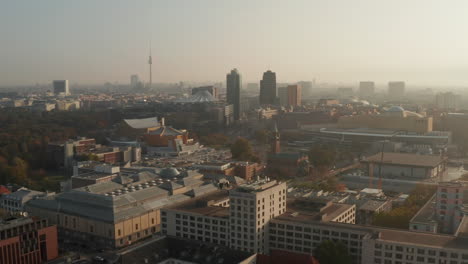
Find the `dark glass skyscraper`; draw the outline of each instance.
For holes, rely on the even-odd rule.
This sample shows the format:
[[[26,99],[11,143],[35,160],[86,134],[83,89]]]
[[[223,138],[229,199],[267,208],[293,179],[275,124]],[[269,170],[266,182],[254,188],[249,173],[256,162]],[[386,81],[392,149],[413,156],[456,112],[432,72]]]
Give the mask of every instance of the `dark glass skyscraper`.
[[[228,73],[226,78],[227,94],[227,101],[228,103],[233,105],[234,110],[233,115],[234,116],[234,120],[239,120],[240,116],[240,99],[241,79],[241,75],[239,74],[237,69],[233,69],[230,73]]]
[[[269,70],[265,72],[264,71],[263,78],[260,82],[260,96],[259,98],[260,104],[270,104],[272,105],[277,103],[276,82],[276,74]]]

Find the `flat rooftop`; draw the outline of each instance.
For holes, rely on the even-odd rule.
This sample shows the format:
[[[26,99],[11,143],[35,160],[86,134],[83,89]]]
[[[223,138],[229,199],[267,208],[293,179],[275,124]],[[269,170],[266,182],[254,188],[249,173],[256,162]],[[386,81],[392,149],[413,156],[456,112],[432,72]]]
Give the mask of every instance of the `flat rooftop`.
[[[275,180],[270,181],[266,180],[261,180],[248,184],[244,184],[233,190],[235,192],[240,192],[251,193],[263,191],[275,186],[277,186],[282,183]]]
[[[293,221],[323,221],[328,222],[335,218],[339,215],[353,207],[355,205],[346,204],[332,203],[326,207],[326,204],[315,203],[314,200],[310,199],[309,204],[306,204],[307,201],[302,200],[299,203],[296,199],[292,199],[288,200],[286,212],[276,218],[276,219],[280,220]]]
[[[413,217],[410,222],[411,223],[415,222],[416,223],[429,223],[438,222],[434,220],[434,215],[436,203],[436,194],[434,194],[434,195]]]
[[[207,162],[203,163],[195,166],[219,166],[230,165],[230,162]]]
[[[169,209],[179,211],[186,212],[208,216],[215,217],[220,217],[224,218],[229,216],[229,207],[213,206],[209,204],[218,202],[229,199],[229,192],[226,190],[220,190],[215,192],[214,192],[194,198],[188,200],[184,202],[178,204],[175,206],[167,208]]]
[[[19,226],[27,224],[34,222],[33,219],[24,217],[20,217],[22,218],[13,218],[1,220],[0,218],[0,231],[7,230],[17,226]]]
[[[378,240],[408,244],[429,246],[433,247],[446,248],[451,248],[462,249],[466,250],[468,246],[468,240],[456,237],[451,235],[435,234],[418,232],[414,232],[402,230],[390,229],[378,229],[380,232],[380,236]]]
[[[392,137],[397,138],[414,138],[437,139],[446,139],[450,137],[448,133],[444,133],[444,131],[434,131],[423,134],[418,134],[414,132],[408,132],[405,134],[394,135],[398,130],[375,129],[363,128],[340,129],[336,128],[328,129],[330,128],[322,128],[320,131],[321,133],[332,134],[355,136],[377,137],[388,138]]]
[[[358,209],[361,210],[370,211],[374,211],[378,209],[388,201],[386,200],[368,200],[362,204]]]
[[[437,234],[425,233],[406,230],[402,230],[359,225],[333,222],[301,221],[302,223],[312,225],[327,227],[331,229],[341,230],[351,232],[357,232],[370,235],[380,235],[376,240],[379,241],[384,241],[417,246],[424,246],[438,248],[450,248],[463,250],[467,250],[468,246],[468,239],[454,236],[453,235]],[[281,223],[291,222],[291,219],[283,218],[281,216],[272,220],[273,222],[280,221],[285,221]]]
[[[406,166],[423,167],[428,167],[432,168],[438,166],[444,160],[440,156],[434,155],[421,155],[408,153],[404,153],[384,152],[383,155],[383,160],[382,158],[382,154],[381,152],[366,158],[363,162],[372,162],[380,164],[381,163],[386,164]]]
[[[89,172],[85,172],[71,177],[71,178],[80,179],[98,179],[110,177],[118,173],[107,173],[101,172],[91,171]]]
[[[247,263],[246,260],[252,257],[252,253],[243,252],[219,245],[215,245],[197,241],[193,241],[170,237],[158,237],[126,248],[117,253],[120,257],[120,264],[148,263],[194,263],[215,264],[224,263],[222,264]]]

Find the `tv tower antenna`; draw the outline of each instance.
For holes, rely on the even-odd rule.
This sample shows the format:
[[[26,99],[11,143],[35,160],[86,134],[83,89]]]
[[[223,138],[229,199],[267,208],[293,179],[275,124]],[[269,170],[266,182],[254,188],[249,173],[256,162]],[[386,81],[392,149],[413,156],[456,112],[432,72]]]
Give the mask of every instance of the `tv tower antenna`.
[[[152,86],[152,62],[151,45],[151,40],[150,40],[149,57],[148,61],[149,67],[149,87],[151,90]]]

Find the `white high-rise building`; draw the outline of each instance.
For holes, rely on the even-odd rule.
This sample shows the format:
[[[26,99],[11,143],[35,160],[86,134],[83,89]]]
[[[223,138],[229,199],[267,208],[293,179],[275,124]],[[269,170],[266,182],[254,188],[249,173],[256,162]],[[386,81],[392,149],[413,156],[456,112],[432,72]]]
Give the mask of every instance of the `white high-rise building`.
[[[247,185],[243,185],[235,189],[230,191],[230,234],[231,239],[230,244],[231,248],[251,252],[263,253],[268,252],[268,228],[270,220],[286,212],[286,183],[279,183],[275,181],[265,182],[260,181]]]

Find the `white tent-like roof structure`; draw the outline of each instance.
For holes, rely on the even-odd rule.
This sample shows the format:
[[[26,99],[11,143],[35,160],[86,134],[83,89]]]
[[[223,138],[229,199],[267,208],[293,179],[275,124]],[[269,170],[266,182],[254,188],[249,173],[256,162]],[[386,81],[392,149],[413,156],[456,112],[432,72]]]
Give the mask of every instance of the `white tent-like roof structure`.
[[[157,118],[158,117],[150,117],[152,118],[136,119],[124,119],[125,122],[131,127],[135,129],[142,129],[156,127],[160,126],[160,124]]]
[[[187,98],[182,98],[184,99],[177,100],[177,102],[182,103],[198,103],[213,102],[218,100],[209,92],[205,90],[202,91],[200,91],[191,96]]]

